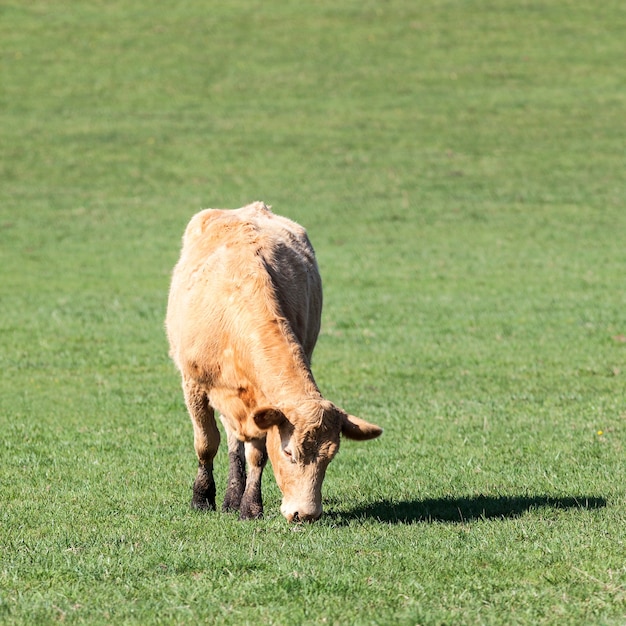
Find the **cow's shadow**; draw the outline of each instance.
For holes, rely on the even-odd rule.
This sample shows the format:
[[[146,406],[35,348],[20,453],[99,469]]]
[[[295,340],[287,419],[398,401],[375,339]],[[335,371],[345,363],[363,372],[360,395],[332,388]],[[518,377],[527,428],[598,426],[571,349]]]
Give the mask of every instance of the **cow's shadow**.
[[[393,524],[428,523],[439,522],[460,524],[475,520],[516,518],[530,511],[538,509],[549,509],[556,510],[571,509],[590,510],[604,508],[608,502],[603,497],[581,496],[559,497],[541,495],[529,496],[481,496],[453,498],[405,500],[404,501],[384,500],[340,512],[333,512],[331,507],[327,515],[338,524],[347,523],[355,519],[373,519],[382,523]]]

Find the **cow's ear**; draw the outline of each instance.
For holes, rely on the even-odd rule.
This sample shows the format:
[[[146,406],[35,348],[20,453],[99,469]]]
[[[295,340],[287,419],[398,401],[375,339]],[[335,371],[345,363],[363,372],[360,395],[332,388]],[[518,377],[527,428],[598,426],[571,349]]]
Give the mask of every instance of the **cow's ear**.
[[[381,435],[383,431],[383,429],[360,418],[344,413],[342,425],[342,433],[346,438],[359,441],[373,439]]]
[[[255,410],[252,416],[257,427],[262,430],[267,430],[271,427],[280,425],[287,420],[283,412],[274,407],[263,407]]]

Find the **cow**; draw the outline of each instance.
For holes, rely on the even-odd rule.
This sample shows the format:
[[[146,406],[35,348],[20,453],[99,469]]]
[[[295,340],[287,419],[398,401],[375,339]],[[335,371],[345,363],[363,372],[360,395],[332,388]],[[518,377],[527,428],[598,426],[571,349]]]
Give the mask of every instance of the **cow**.
[[[222,510],[239,512],[240,519],[253,519],[263,516],[261,480],[268,455],[282,496],[281,512],[288,521],[314,521],[322,515],[322,484],[328,464],[337,453],[341,435],[354,440],[367,440],[380,436],[382,429],[342,410],[323,397],[311,373],[311,357],[320,329],[323,290],[314,252],[304,227],[274,213],[261,201],[236,210],[206,209],[193,216],[185,230],[180,258],[173,271],[166,315],[166,329],[173,361],[181,374],[185,403],[192,421],[198,466],[191,506],[197,509],[215,510],[217,497],[212,465],[221,439],[215,416],[216,410],[226,432],[229,462],[228,482]]]

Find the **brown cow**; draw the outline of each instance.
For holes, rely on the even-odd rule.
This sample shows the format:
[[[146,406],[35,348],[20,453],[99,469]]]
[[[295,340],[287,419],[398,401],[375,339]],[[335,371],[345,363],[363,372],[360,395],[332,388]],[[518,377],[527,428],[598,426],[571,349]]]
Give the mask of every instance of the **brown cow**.
[[[383,429],[348,414],[322,397],[310,369],[311,356],[319,333],[322,302],[321,282],[313,250],[303,227],[271,212],[265,204],[258,202],[237,210],[205,210],[193,216],[185,232],[180,259],[173,272],[166,322],[171,355],[182,376],[185,401],[193,424],[195,449],[200,464],[193,488],[192,507],[214,510],[216,493],[212,464],[221,439],[213,413],[217,410],[227,434],[229,457],[229,475],[223,510],[239,510],[242,520],[262,516],[261,476],[269,455],[282,498],[281,513],[290,521],[318,519],[322,513],[321,488],[326,468],[339,449],[340,433],[351,439],[364,440],[379,436]]]

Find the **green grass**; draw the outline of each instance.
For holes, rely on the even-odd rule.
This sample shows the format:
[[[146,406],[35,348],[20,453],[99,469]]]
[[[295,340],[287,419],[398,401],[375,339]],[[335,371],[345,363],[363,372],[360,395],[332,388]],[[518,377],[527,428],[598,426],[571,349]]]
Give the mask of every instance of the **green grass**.
[[[0,13],[0,624],[624,624],[626,620],[626,340],[626,245],[624,4],[613,0],[597,5],[580,0],[530,1],[249,2],[6,1]],[[345,445],[329,469],[324,488],[326,516],[315,525],[289,526],[279,514],[280,495],[269,470],[264,481],[266,518],[241,524],[234,515],[200,514],[188,508],[196,461],[177,374],[168,359],[163,323],[169,278],[187,219],[201,207],[236,207],[260,198],[307,227],[316,248],[326,289],[323,327],[314,362],[315,376],[327,397],[386,429],[381,440]],[[217,458],[218,495],[223,495],[227,459],[223,448]]]

